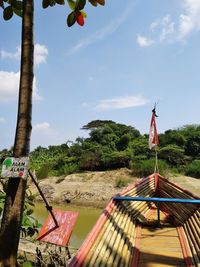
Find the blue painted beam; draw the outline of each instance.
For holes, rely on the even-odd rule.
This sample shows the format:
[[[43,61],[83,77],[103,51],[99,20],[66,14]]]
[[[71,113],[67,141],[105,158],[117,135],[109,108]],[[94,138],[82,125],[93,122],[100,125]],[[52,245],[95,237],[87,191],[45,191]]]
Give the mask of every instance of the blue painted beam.
[[[162,202],[181,203],[196,204],[200,204],[200,199],[187,199],[171,198],[166,198],[152,197],[146,198],[148,197],[138,197],[122,196],[116,196],[112,199],[119,201],[138,201],[155,202]]]

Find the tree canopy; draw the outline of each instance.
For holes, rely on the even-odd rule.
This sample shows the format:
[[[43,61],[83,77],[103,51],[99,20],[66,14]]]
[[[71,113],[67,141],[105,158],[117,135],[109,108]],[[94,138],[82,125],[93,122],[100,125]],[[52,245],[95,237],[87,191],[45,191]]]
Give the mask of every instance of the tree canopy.
[[[64,175],[75,172],[89,170],[95,171],[100,170],[114,169],[124,167],[130,168],[137,163],[141,165],[143,162],[154,159],[155,155],[154,151],[148,149],[148,134],[142,135],[139,131],[132,126],[129,126],[109,120],[94,120],[80,128],[88,131],[88,138],[77,137],[75,142],[68,141],[60,145],[52,145],[46,148],[39,146],[30,153],[31,159],[31,168],[36,170],[39,178],[44,178],[50,175]],[[169,168],[188,173],[188,166],[196,160],[200,160],[200,127],[196,125],[188,125],[181,128],[167,131],[159,135],[158,158],[164,162]],[[0,159],[2,163],[4,158],[12,153],[12,149],[3,149],[0,153]]]

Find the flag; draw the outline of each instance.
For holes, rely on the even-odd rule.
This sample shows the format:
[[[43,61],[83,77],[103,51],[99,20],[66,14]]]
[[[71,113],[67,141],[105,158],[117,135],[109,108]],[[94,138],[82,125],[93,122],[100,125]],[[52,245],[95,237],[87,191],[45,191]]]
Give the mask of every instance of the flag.
[[[155,117],[157,117],[155,110],[155,107],[152,111],[152,115],[150,127],[149,136],[149,149],[151,149],[155,146],[158,145],[159,142],[158,137],[156,125]]]

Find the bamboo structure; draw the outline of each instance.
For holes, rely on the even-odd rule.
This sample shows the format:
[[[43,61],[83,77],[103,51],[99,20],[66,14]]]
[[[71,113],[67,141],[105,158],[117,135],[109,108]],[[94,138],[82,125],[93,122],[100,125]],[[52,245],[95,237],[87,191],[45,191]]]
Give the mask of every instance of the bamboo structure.
[[[148,266],[139,264],[144,261],[140,258],[145,254],[140,251],[140,244],[145,237],[145,231],[150,231],[150,238],[157,234],[168,231],[172,232],[176,240],[177,246],[176,251],[180,251],[178,255],[173,254],[175,249],[170,247],[162,248],[159,244],[166,236],[161,235],[158,239],[154,238],[152,245],[152,254],[151,251],[151,246],[148,250],[149,255],[146,260],[156,260],[167,264],[164,266],[171,266],[166,263],[167,256],[171,255],[171,260],[177,263],[184,263],[180,266],[200,266],[200,210],[198,204],[184,203],[173,203],[163,202],[158,207],[156,203],[149,201],[118,201],[111,199],[103,213],[75,256],[70,263],[68,267],[125,267]],[[192,200],[199,199],[187,191],[182,189],[156,173],[152,175],[142,179],[137,183],[127,188],[116,196],[123,197],[140,197],[151,198],[155,197],[164,198],[169,198],[190,199]],[[152,219],[152,214],[156,215],[156,209],[160,208],[161,216],[161,230],[159,230],[156,218]],[[158,249],[157,255],[153,254],[156,246]],[[180,265],[171,265],[175,267]],[[169,244],[173,243],[168,241]]]

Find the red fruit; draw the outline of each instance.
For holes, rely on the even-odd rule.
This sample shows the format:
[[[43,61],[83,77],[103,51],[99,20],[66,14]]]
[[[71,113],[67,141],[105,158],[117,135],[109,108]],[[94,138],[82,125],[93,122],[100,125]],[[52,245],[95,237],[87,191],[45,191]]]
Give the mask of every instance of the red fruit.
[[[84,25],[84,18],[81,12],[80,12],[77,17],[76,20],[79,25],[82,26]]]

